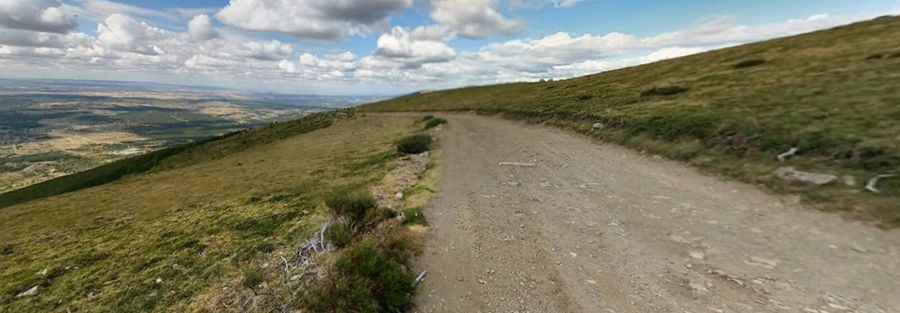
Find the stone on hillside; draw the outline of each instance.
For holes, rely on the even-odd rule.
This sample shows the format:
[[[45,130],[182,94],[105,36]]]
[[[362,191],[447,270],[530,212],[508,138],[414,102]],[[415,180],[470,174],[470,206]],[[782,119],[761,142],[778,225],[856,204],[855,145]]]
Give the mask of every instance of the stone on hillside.
[[[33,296],[37,295],[39,290],[39,286],[35,286],[17,295],[16,298],[20,298]]]
[[[602,123],[594,123],[592,126],[592,128],[595,130],[602,129],[606,126]]]
[[[781,167],[776,170],[774,174],[778,177],[786,181],[803,183],[816,185],[819,186],[826,185],[834,182],[839,179],[836,175],[824,174],[800,171],[793,167]]]

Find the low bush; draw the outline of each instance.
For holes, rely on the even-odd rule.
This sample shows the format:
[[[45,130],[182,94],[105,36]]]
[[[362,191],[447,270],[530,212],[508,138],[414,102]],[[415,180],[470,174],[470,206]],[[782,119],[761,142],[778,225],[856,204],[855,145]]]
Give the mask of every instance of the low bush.
[[[655,87],[644,91],[640,94],[645,97],[652,96],[667,96],[679,94],[683,93],[688,91],[688,88],[683,87],[679,86],[661,86],[659,87]]]
[[[243,278],[241,282],[242,286],[243,286],[249,289],[256,289],[259,285],[263,283],[264,279],[262,272],[256,269],[244,269],[242,273],[243,274]]]
[[[334,264],[334,271],[327,281],[308,293],[304,300],[311,311],[318,312],[363,312],[367,313],[394,312],[403,312],[409,307],[414,289],[414,276],[401,261],[388,256],[373,240],[366,240],[350,248],[341,255]]]
[[[403,211],[404,215],[404,219],[403,223],[406,225],[427,225],[427,222],[423,213],[421,207],[416,207],[414,208],[408,208]]]
[[[347,189],[343,188],[332,192],[326,197],[325,202],[328,207],[332,210],[332,214],[338,218],[343,218],[353,226],[358,226],[364,223],[366,217],[369,210],[376,207],[377,203],[373,196],[367,191],[359,189]]]
[[[432,118],[427,121],[425,125],[425,130],[430,129],[438,126],[443,124],[447,124],[449,122],[445,119],[441,118]]]
[[[873,54],[866,57],[866,60],[880,60],[880,59],[884,58],[884,55],[877,53],[875,54]]]
[[[348,245],[352,242],[354,233],[352,226],[349,223],[342,221],[335,223],[329,227],[325,235],[328,242],[329,242],[338,248],[342,248]]]
[[[430,115],[425,115],[422,119],[421,121],[425,122],[430,120],[434,118],[434,115],[432,115],[428,114]]]
[[[365,220],[365,225],[376,225],[381,222],[395,217],[397,216],[397,212],[393,210],[384,208],[375,208],[368,211]]]
[[[397,143],[397,147],[398,151],[404,154],[417,154],[431,150],[431,146],[433,141],[431,136],[427,134],[417,134],[402,139]],[[429,121],[429,125],[433,121],[437,120],[437,119]]]
[[[749,60],[744,60],[737,63],[733,66],[735,69],[739,69],[753,67],[761,65],[766,63],[767,61],[763,59],[747,59]]]

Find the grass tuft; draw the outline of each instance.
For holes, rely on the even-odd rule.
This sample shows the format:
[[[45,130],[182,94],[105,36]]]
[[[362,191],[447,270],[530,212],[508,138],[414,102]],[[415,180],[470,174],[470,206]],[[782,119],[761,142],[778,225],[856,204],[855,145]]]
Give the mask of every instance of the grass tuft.
[[[427,134],[418,134],[410,136],[404,138],[399,141],[396,146],[398,151],[404,154],[417,154],[425,152],[431,150],[432,143],[433,141],[431,136]]]
[[[680,94],[688,91],[688,88],[683,87],[679,86],[660,86],[658,87],[654,87],[650,89],[644,91],[640,94],[645,97],[656,96],[668,96]]]
[[[425,130],[430,129],[436,127],[440,125],[446,124],[449,122],[445,119],[441,118],[432,118],[427,121],[425,125]]]
[[[403,211],[404,218],[403,225],[420,225],[427,226],[428,224],[421,207],[416,207],[414,208],[408,208]]]
[[[241,285],[246,288],[254,290],[261,284],[265,281],[264,274],[259,270],[255,268],[245,268],[242,272],[243,277],[241,281]]]
[[[765,64],[767,61],[764,59],[747,59],[749,60],[744,60],[737,63],[733,66],[736,69],[740,69],[754,67]]]
[[[344,221],[338,221],[330,226],[327,231],[325,235],[328,242],[329,242],[338,248],[342,248],[348,245],[352,242],[354,233],[353,227],[348,222]]]
[[[337,218],[343,218],[355,228],[364,224],[369,210],[377,207],[377,203],[374,197],[367,190],[357,189],[340,188],[327,195],[325,201],[326,205],[330,208],[333,215]]]

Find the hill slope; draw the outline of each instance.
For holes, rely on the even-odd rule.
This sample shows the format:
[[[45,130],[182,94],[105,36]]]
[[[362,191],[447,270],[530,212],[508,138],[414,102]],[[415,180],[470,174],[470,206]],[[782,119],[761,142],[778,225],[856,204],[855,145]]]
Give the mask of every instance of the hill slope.
[[[405,111],[477,111],[547,123],[573,129],[600,139],[646,150],[746,181],[766,185],[775,190],[799,192],[821,209],[839,210],[889,226],[900,224],[900,182],[896,179],[882,180],[878,186],[883,192],[876,194],[862,189],[868,180],[878,175],[896,173],[900,164],[900,74],[900,17],[882,17],[874,20],[793,37],[752,44],[567,80],[474,87],[412,95],[367,105],[362,110],[374,112]],[[775,168],[789,165],[804,171],[833,174],[843,179],[822,187],[788,182],[773,175]],[[798,155],[781,164],[775,157],[793,147],[800,149]]]
[[[329,113],[240,133],[174,151],[130,159],[113,166],[41,184],[13,196],[5,195],[0,217],[0,312],[196,312],[263,311],[271,308],[272,285],[280,281],[280,267],[267,266],[280,255],[293,260],[296,247],[317,231],[328,215],[322,199],[336,188],[351,186],[370,186],[382,180],[399,161],[393,142],[421,128],[412,117],[365,117],[336,113]],[[269,284],[268,292],[253,289],[260,284]],[[300,297],[289,297],[291,301],[300,301]],[[37,294],[27,295],[33,287]]]

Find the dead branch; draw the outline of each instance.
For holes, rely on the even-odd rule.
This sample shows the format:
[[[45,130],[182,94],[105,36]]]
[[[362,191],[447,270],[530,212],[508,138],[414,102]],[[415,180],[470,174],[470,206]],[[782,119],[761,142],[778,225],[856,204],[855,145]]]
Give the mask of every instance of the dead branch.
[[[795,147],[791,147],[788,151],[778,155],[777,158],[780,162],[784,162],[788,158],[794,156],[798,151],[799,153],[799,149]]]
[[[896,176],[898,175],[892,174],[885,174],[883,175],[879,175],[874,177],[869,180],[865,188],[867,190],[874,193],[878,193],[882,192],[877,188],[877,183],[882,179],[891,178]]]

